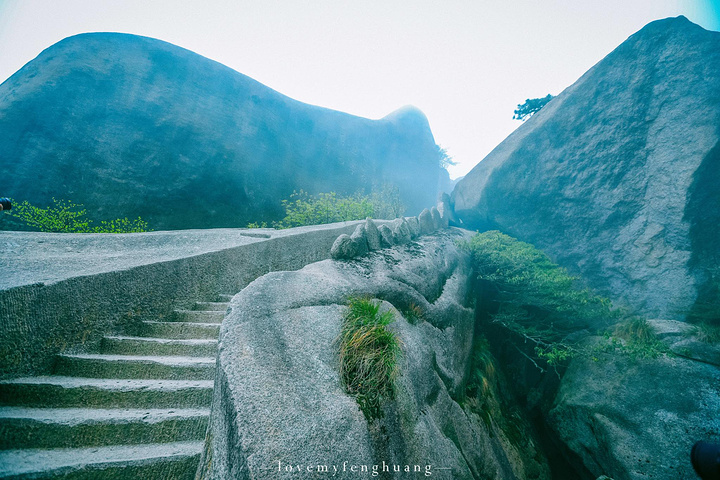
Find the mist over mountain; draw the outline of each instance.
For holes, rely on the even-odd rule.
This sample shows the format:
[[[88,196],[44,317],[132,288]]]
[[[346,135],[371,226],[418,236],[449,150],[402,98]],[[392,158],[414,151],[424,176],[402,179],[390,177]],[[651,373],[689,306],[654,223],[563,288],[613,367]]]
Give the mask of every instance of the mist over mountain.
[[[49,204],[53,197],[83,204],[94,218],[143,217],[155,229],[170,229],[243,226],[249,222],[282,218],[281,200],[300,189],[313,193],[335,191],[346,195],[391,184],[397,186],[410,215],[435,203],[441,176],[438,153],[427,119],[419,110],[407,106],[377,121],[297,102],[227,67],[182,48],[151,38],[115,33],[94,33],[73,36],[51,46],[0,86],[0,188],[3,195],[41,205]]]
[[[456,212],[470,228],[496,228],[536,245],[576,274],[582,274],[595,288],[645,314],[673,318],[688,312],[716,274],[720,252],[717,241],[720,201],[720,33],[707,31],[682,17],[653,21],[618,47],[507,138],[457,184],[452,195]]]

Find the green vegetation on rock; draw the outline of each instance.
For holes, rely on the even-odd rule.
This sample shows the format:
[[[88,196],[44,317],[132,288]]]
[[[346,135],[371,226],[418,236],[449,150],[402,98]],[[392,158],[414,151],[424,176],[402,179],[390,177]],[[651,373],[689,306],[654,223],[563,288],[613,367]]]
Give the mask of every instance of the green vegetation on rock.
[[[525,120],[543,108],[548,102],[554,98],[550,93],[546,96],[541,98],[530,99],[526,99],[525,103],[521,104],[518,104],[518,108],[514,112],[513,119],[524,121]]]
[[[602,341],[594,346],[594,352],[613,353],[621,353],[626,354],[635,359],[641,358],[646,359],[656,358],[669,352],[667,346],[659,340],[653,328],[646,319],[638,317],[633,317],[625,321],[616,325],[612,333],[606,332]]]
[[[563,268],[552,262],[548,256],[530,244],[519,241],[498,231],[488,231],[474,236],[462,245],[471,253],[474,268],[486,296],[490,301],[491,308],[488,312],[492,321],[521,336],[524,341],[533,344],[536,357],[551,366],[555,366],[572,357],[577,351],[576,346],[569,339],[573,334],[596,325],[608,323],[619,316],[619,312],[611,309],[611,302],[578,285],[578,279],[572,276]]]
[[[393,219],[402,215],[405,210],[397,187],[386,185],[380,189],[373,191],[370,195],[357,194],[348,196],[344,196],[334,192],[322,193],[312,195],[302,190],[294,192],[289,199],[282,200],[282,205],[285,210],[285,216],[282,220],[272,223],[273,227],[282,229],[295,227],[364,219],[368,217],[379,219]],[[263,228],[268,226],[266,221],[257,221],[248,224],[248,228]]]
[[[398,374],[398,364],[401,353],[401,342],[396,334],[387,327],[394,319],[393,313],[389,311],[380,314],[380,302],[365,298],[350,299],[348,310],[345,316],[339,340],[340,369],[341,378],[347,392],[354,396],[367,419],[371,420],[382,416],[381,405],[383,401],[394,399],[393,383]]]
[[[696,336],[702,341],[708,343],[720,343],[720,326],[708,323],[709,322],[700,322],[696,327]]]
[[[100,221],[99,224],[94,224],[93,220],[88,218],[86,209],[81,205],[65,200],[58,200],[53,197],[53,205],[44,208],[33,205],[26,201],[18,202],[13,202],[13,209],[7,212],[14,220],[19,221],[20,225],[30,229],[42,232],[61,233],[131,233],[148,231],[148,224],[139,217],[133,220],[122,218],[106,221]]]

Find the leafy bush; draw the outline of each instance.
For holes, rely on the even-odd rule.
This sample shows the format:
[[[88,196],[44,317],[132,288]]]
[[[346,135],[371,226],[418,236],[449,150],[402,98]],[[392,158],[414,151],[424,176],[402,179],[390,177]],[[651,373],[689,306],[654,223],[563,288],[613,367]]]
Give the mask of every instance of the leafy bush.
[[[267,222],[251,222],[245,227],[248,228],[252,229],[256,228],[268,228],[268,226]]]
[[[400,200],[398,188],[390,186],[386,186],[379,190],[367,195],[356,194],[351,196],[343,196],[333,192],[311,195],[304,191],[294,192],[289,199],[283,200],[282,204],[285,211],[285,217],[280,221],[274,223],[275,228],[288,228],[300,226],[325,224],[330,223],[363,219],[369,217],[387,219],[392,219],[402,215],[405,209]]]
[[[355,396],[360,408],[368,420],[381,417],[381,404],[384,399],[393,399],[393,383],[398,374],[398,363],[401,353],[401,343],[396,334],[386,327],[394,320],[392,312],[379,313],[380,304],[372,299],[350,299],[348,311],[345,316],[339,340],[340,349],[340,375],[348,393]]]
[[[131,233],[148,231],[148,224],[139,217],[133,220],[126,218],[117,219],[106,221],[100,221],[100,225],[93,225],[93,221],[88,218],[86,209],[81,205],[65,200],[58,200],[53,198],[53,206],[43,208],[33,205],[26,201],[13,204],[13,209],[7,213],[19,220],[29,227],[42,232],[63,233]]]
[[[476,234],[471,240],[461,245],[471,253],[475,271],[492,298],[496,307],[491,313],[492,320],[535,344],[535,355],[553,367],[570,358],[575,352],[575,348],[567,339],[573,333],[618,317],[619,312],[611,310],[610,300],[593,294],[589,289],[578,286],[578,280],[549,259],[545,254],[533,246],[496,231]]]

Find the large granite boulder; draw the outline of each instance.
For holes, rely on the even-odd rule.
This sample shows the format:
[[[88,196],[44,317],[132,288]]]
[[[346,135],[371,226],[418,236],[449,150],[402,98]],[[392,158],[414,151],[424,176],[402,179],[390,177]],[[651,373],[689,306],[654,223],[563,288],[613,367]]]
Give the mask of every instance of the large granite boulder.
[[[662,318],[679,318],[691,308],[708,275],[707,269],[720,260],[720,129],[720,33],[707,31],[681,17],[652,22],[621,45],[516,130],[457,184],[452,195],[455,212],[466,226],[475,229],[496,228],[538,246],[576,274],[581,274],[591,285],[640,312]]]
[[[615,480],[642,480],[650,478],[661,480],[697,480],[690,462],[690,451],[693,444],[700,440],[720,443],[720,346],[707,345],[694,337],[693,328],[685,323],[665,320],[651,322],[661,339],[676,356],[664,356],[654,359],[634,359],[626,355],[599,355],[595,358],[579,358],[573,361],[564,376],[553,407],[549,414],[549,422],[559,438],[582,462],[586,469],[596,475],[605,474]]]
[[[270,273],[258,279],[235,296],[222,326],[212,412],[205,452],[198,473],[198,479],[257,479],[296,478],[301,474],[319,478],[335,474],[340,479],[372,474],[373,465],[379,467],[378,478],[405,478],[430,472],[433,478],[454,479],[491,478],[495,479],[550,478],[540,452],[529,453],[513,443],[495,425],[462,408],[457,401],[467,377],[476,319],[469,305],[470,270],[467,256],[458,250],[454,241],[465,233],[453,230],[420,239],[415,243],[382,250],[352,262],[323,261],[294,272]],[[338,372],[337,341],[349,297],[377,297],[396,317],[391,327],[401,338],[403,354],[394,400],[384,405],[382,418],[368,422],[353,398],[344,392]],[[424,314],[410,324],[402,314],[413,306]],[[421,473],[404,473],[405,466],[420,467]],[[316,471],[317,466],[327,466],[327,473]],[[363,466],[370,468],[368,473],[357,472]],[[390,472],[382,472],[383,465],[389,465]],[[397,464],[403,472],[392,472]]]
[[[439,155],[427,120],[421,111],[407,106],[379,120],[371,120],[297,102],[229,68],[180,47],[150,38],[114,33],[95,33],[73,36],[51,46],[0,86],[0,170],[2,174],[2,195],[44,206],[50,204],[53,197],[83,204],[92,218],[105,219],[142,216],[155,230],[168,229],[246,226],[248,222],[277,220],[284,215],[280,202],[295,191],[353,193],[395,184],[410,215],[418,214],[423,207],[435,203],[440,178]]]

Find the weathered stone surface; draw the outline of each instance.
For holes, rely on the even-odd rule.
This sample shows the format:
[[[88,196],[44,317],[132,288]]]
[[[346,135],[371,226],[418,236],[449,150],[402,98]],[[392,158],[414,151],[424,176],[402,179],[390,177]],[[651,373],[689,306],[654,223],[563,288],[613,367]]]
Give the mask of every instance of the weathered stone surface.
[[[458,221],[454,213],[450,196],[446,193],[442,193],[439,200],[437,207],[441,217],[442,221],[442,227],[447,228],[450,224],[457,225]]]
[[[279,220],[284,214],[280,201],[297,190],[351,194],[375,184],[396,184],[403,202],[413,215],[436,199],[440,172],[437,149],[427,120],[421,111],[408,106],[376,121],[297,102],[229,68],[177,46],[146,37],[113,33],[93,33],[74,36],[52,45],[0,86],[0,170],[2,174],[2,194],[43,206],[50,204],[53,197],[83,204],[91,216],[104,219],[142,216],[155,230],[188,228],[243,227],[249,222]]]
[[[404,218],[398,218],[392,221],[392,231],[394,239],[396,244],[404,244],[410,242],[412,239],[410,229],[406,222]]]
[[[652,317],[671,318],[682,316],[696,301],[699,284],[707,278],[707,269],[719,264],[720,182],[720,33],[707,31],[681,17],[655,21],[636,33],[515,131],[458,183],[452,194],[456,214],[471,229],[496,228],[538,246],[571,271],[581,275],[602,292]]]
[[[341,234],[335,241],[332,246],[330,252],[331,259],[349,259],[354,258],[357,254],[356,243],[351,239],[350,235],[345,234]]]
[[[381,243],[383,248],[392,246],[396,243],[391,229],[386,225],[381,225],[378,229],[381,239]]]
[[[600,355],[598,361],[580,358],[573,361],[564,376],[549,420],[561,440],[580,458],[589,471],[595,475],[605,474],[617,480],[638,480],[650,478],[663,480],[696,479],[689,460],[691,447],[698,440],[720,442],[720,374],[717,361],[720,356],[720,346],[711,347],[693,338],[691,327],[683,323],[670,321],[652,321],[660,339],[668,344],[672,350],[697,360],[678,357],[664,357],[648,360],[636,360],[620,355]]]
[[[343,463],[359,465],[405,464],[430,466],[434,478],[452,479],[491,478],[500,480],[526,478],[524,465],[536,464],[487,427],[478,416],[464,411],[453,399],[465,381],[475,322],[473,311],[463,305],[471,281],[467,257],[454,246],[458,230],[422,239],[412,246],[397,246],[352,262],[321,261],[296,272],[271,273],[252,283],[234,298],[222,328],[218,369],[207,447],[199,472],[202,479],[293,478],[297,475],[277,470],[278,465],[325,465],[342,467]],[[345,393],[340,382],[335,342],[340,332],[346,302],[350,296],[368,296],[386,300],[382,308],[393,310],[396,320],[390,325],[403,341],[403,360],[394,400],[383,407],[384,417],[369,424],[354,399]],[[405,309],[413,303],[426,311],[424,320],[412,325],[395,308]],[[539,467],[532,478],[548,478]]]
[[[430,212],[434,228],[436,230],[443,228],[443,222],[440,214],[438,210],[434,205],[430,210]]]
[[[367,242],[369,250],[377,250],[382,248],[380,234],[377,227],[375,223],[371,218],[367,218],[365,224],[365,230]]]
[[[420,234],[420,226],[417,217],[406,217],[406,220],[411,233],[411,235],[413,239],[419,236]]]
[[[418,217],[418,221],[420,226],[420,234],[423,235],[434,232],[435,228],[432,216],[428,209],[424,209]]]
[[[359,224],[351,236],[351,239],[355,245],[356,252],[356,256],[360,256],[365,255],[368,251],[368,246],[366,232],[365,228],[365,224]]]

